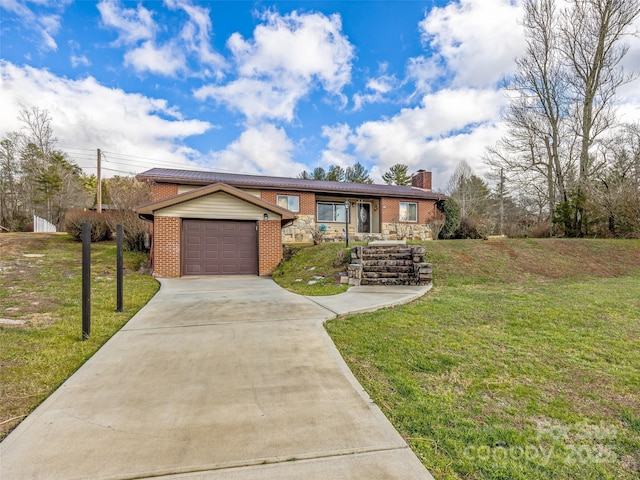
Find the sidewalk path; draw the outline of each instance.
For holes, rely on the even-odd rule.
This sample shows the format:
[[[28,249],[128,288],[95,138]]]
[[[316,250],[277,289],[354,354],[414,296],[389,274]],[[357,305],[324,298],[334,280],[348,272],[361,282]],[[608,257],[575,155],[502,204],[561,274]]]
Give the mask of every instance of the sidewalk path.
[[[100,480],[159,478],[192,480],[301,479],[432,479],[428,472],[352,376],[322,326],[324,320],[357,309],[403,301],[422,293],[414,288],[381,294],[362,287],[337,297],[302,297],[281,289],[270,278],[244,277],[192,277],[162,280],[161,290],[138,314],[0,444],[0,480],[40,479],[59,480],[91,479]]]

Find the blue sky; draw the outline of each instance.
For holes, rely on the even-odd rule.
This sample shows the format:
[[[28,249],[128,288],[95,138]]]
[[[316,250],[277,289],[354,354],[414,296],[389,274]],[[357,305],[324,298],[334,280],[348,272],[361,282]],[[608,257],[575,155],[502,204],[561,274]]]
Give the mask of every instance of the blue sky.
[[[512,71],[514,58],[522,53],[524,42],[519,21],[522,14],[519,1],[499,0],[419,1],[266,2],[173,0],[138,1],[0,0],[0,84],[1,90],[0,135],[21,128],[16,115],[22,107],[38,106],[49,111],[60,147],[90,173],[95,173],[95,149],[104,150],[106,174],[136,173],[155,166],[294,176],[304,169],[337,164],[346,167],[360,160],[377,180],[393,163],[407,163],[412,171],[422,168],[433,171],[435,187],[443,188],[459,160],[467,160],[481,175],[486,169],[481,159],[485,147],[494,143],[503,132],[499,117],[507,96],[498,87],[500,79]],[[640,117],[636,82],[622,92],[628,115]],[[632,67],[640,65],[636,47],[627,60]]]

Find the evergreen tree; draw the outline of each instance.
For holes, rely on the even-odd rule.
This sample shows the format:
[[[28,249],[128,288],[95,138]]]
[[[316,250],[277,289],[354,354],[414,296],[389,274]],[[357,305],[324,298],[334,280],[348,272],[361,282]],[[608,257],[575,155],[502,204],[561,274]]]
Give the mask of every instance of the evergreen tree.
[[[345,177],[345,181],[354,183],[358,183],[373,184],[373,180],[370,178],[368,170],[360,163],[358,162],[353,165],[354,166],[346,168]]]
[[[408,166],[404,164],[394,164],[388,171],[381,176],[387,185],[393,185],[410,186],[411,184],[411,177],[408,173]]]

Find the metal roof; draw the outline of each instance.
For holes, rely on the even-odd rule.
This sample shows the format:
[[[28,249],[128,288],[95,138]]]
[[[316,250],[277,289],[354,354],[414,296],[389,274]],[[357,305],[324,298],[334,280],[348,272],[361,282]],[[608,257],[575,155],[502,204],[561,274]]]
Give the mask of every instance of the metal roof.
[[[154,181],[160,183],[175,183],[202,186],[220,182],[236,187],[247,188],[255,188],[276,190],[307,191],[330,194],[378,196],[439,200],[446,196],[431,191],[413,187],[389,185],[356,183],[335,181],[311,180],[295,178],[199,171],[158,168],[154,168],[137,175],[137,179]]]

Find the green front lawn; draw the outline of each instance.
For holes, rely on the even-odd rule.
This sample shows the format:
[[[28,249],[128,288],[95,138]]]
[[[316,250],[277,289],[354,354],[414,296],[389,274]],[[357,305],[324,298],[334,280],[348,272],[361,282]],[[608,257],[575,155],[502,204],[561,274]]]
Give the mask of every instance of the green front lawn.
[[[357,378],[404,437],[436,479],[565,479],[638,478],[640,471],[640,242],[576,241],[511,241],[498,245],[485,242],[435,242],[428,244],[437,286],[422,299],[402,307],[333,320],[327,324],[328,331]]]

